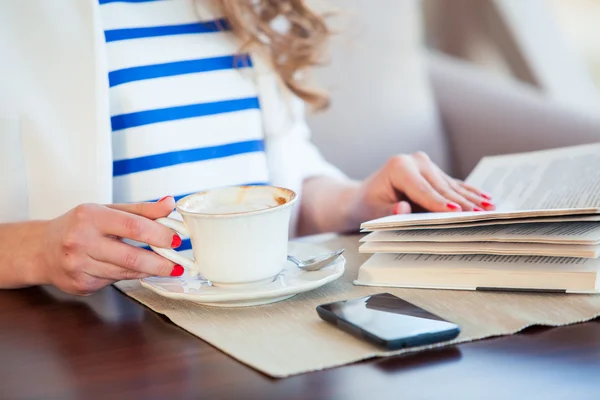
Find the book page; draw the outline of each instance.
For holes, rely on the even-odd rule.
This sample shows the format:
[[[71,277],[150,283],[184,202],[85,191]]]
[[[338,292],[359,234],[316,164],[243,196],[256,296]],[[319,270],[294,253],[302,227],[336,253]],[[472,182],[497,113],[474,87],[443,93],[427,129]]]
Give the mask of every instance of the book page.
[[[360,240],[362,242],[485,242],[489,241],[500,242],[518,242],[560,244],[582,244],[587,245],[600,244],[600,222],[576,222],[574,223],[538,223],[471,227],[467,228],[445,229],[441,230],[435,229],[388,231],[380,231],[371,233]]]
[[[519,154],[488,157],[483,158],[465,182],[491,193],[497,207],[496,211],[483,212],[437,213],[425,213],[394,215],[366,222],[361,225],[361,229],[393,228],[397,227],[522,218],[593,214],[600,214],[600,143],[594,144]]]
[[[600,207],[600,143],[520,154],[484,157],[465,181],[470,184],[480,188],[492,194],[499,210],[506,209],[526,210],[541,209],[576,208]]]
[[[509,243],[487,242],[443,243],[417,242],[367,242],[359,247],[359,253],[401,253],[416,254],[420,253],[425,254],[485,254],[518,255],[548,256],[559,257],[573,257],[596,258],[600,256],[600,245],[585,245],[530,243]]]
[[[435,229],[450,229],[500,225],[521,224],[538,223],[579,222],[600,222],[600,215],[586,215],[584,216],[534,217],[529,218],[513,219],[497,221],[483,221],[468,223],[459,223],[437,224],[427,225],[409,226],[397,228],[376,228],[368,230],[362,230],[362,232],[377,231],[389,231],[412,230]]]
[[[388,228],[397,228],[415,226],[435,225],[451,223],[463,223],[483,221],[491,221],[495,220],[499,221],[538,217],[542,216],[547,217],[583,216],[589,214],[596,214],[600,213],[600,209],[596,208],[580,208],[572,209],[568,208],[566,209],[526,210],[519,211],[515,210],[494,211],[486,212],[458,212],[436,213],[417,213],[392,215],[365,222],[361,224],[361,229],[366,230]]]
[[[390,254],[380,253],[372,256],[360,267],[358,276],[354,282],[356,285],[450,289],[476,290],[490,288],[508,288],[528,290],[556,290],[580,293],[598,293],[597,277],[600,270],[600,260],[583,258],[503,255],[458,255]]]
[[[411,268],[420,269],[438,269],[450,272],[454,270],[472,270],[477,269],[488,270],[499,269],[517,272],[523,270],[535,270],[541,272],[600,272],[600,259],[564,257],[532,256],[504,255],[446,255],[424,254],[392,254],[380,253],[372,256],[362,265],[360,269],[377,268],[394,270]]]

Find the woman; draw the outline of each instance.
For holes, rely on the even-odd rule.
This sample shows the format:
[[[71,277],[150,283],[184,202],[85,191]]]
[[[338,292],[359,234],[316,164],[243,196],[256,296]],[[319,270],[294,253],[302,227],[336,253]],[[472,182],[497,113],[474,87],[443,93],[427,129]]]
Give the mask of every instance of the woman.
[[[0,66],[0,180],[4,189],[0,204],[0,287],[11,288],[50,283],[69,293],[88,294],[116,281],[151,276],[181,276],[183,269],[154,253],[119,241],[119,237],[163,247],[181,247],[181,238],[152,220],[172,213],[175,198],[210,187],[236,184],[265,183],[288,187],[302,195],[292,224],[297,234],[355,230],[362,221],[394,213],[410,213],[413,206],[436,212],[493,209],[489,196],[447,176],[422,153],[395,156],[365,182],[354,182],[323,160],[308,138],[309,133],[303,118],[303,102],[319,109],[326,105],[326,97],[303,83],[302,74],[315,63],[328,32],[321,18],[307,8],[302,0],[213,0],[122,0],[66,0],[31,4],[19,2],[4,3],[0,14],[0,49],[4,58]]]

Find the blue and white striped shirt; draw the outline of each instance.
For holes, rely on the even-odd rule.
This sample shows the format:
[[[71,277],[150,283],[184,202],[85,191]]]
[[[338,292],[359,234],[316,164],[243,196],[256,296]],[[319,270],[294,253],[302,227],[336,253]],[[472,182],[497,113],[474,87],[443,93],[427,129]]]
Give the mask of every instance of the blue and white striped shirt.
[[[200,3],[193,0],[99,0],[102,22],[104,27],[109,75],[113,154],[113,185],[115,202],[151,201],[170,193],[178,198],[190,193],[217,186],[244,184],[267,184],[269,180],[260,107],[251,59],[247,54],[238,54],[240,44],[229,30],[225,20],[208,16]]]

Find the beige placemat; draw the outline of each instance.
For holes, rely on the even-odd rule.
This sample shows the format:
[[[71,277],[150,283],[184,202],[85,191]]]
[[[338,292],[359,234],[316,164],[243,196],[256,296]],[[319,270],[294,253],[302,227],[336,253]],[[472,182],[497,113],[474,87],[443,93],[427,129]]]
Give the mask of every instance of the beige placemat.
[[[417,348],[388,352],[384,352],[345,333],[321,320],[314,309],[322,303],[363,296],[384,291],[394,294],[460,325],[462,334],[454,341],[432,347],[515,333],[534,324],[557,326],[586,321],[600,315],[600,295],[528,294],[383,288],[356,286],[352,284],[360,264],[369,256],[357,253],[358,236],[332,238],[323,243],[332,249],[346,248],[347,270],[341,278],[323,287],[282,302],[250,308],[215,308],[164,298],[143,287],[136,281],[124,281],[116,284],[120,290],[155,311],[165,315],[177,325],[211,344],[240,361],[270,376],[281,377],[338,366],[378,356],[386,356],[421,350]]]

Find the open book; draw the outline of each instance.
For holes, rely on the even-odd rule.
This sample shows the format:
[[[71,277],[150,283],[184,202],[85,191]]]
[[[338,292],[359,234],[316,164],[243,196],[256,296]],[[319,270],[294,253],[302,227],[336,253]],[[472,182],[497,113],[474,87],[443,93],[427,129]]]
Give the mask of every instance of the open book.
[[[358,249],[362,253],[417,253],[440,254],[480,254],[525,255],[596,258],[600,257],[600,222],[583,222],[537,223],[490,225],[449,229],[431,229],[384,231],[375,231],[362,238],[360,242],[366,242]]]
[[[600,222],[583,222],[541,223],[496,225],[448,229],[427,229],[413,230],[379,231],[373,232],[362,238],[360,242],[506,242],[587,245],[600,245]]]
[[[384,229],[396,229],[405,227],[465,223],[472,223],[482,221],[503,221],[519,219],[521,223],[536,222],[541,218],[556,218],[562,221],[579,220],[583,216],[600,215],[600,143],[587,145],[517,154],[487,157],[483,158],[466,180],[467,183],[493,194],[497,210],[484,212],[419,213],[390,216],[366,222],[360,226],[365,231]]]
[[[572,293],[600,293],[600,259],[527,256],[471,255],[389,254],[381,254],[374,255],[361,266],[357,279],[354,283],[358,285],[396,287],[404,287],[471,290],[512,290],[535,291],[552,291]]]
[[[444,254],[448,255],[461,254],[483,254],[506,255],[522,255],[589,258],[598,258],[600,255],[600,245],[578,245],[560,244],[560,245],[537,243],[523,243],[475,242],[451,243],[414,242],[369,242],[364,244],[360,247],[359,252],[364,253],[396,253],[419,254]]]
[[[491,193],[497,206],[497,211],[450,213],[427,213],[390,216],[363,223],[362,230],[370,233],[361,240],[360,253],[375,253],[360,269],[356,284],[383,286],[479,289],[486,288],[549,290],[558,290],[589,293],[598,291],[597,276],[600,271],[600,241],[600,143],[589,145],[510,155],[483,158],[468,178],[467,182]]]

